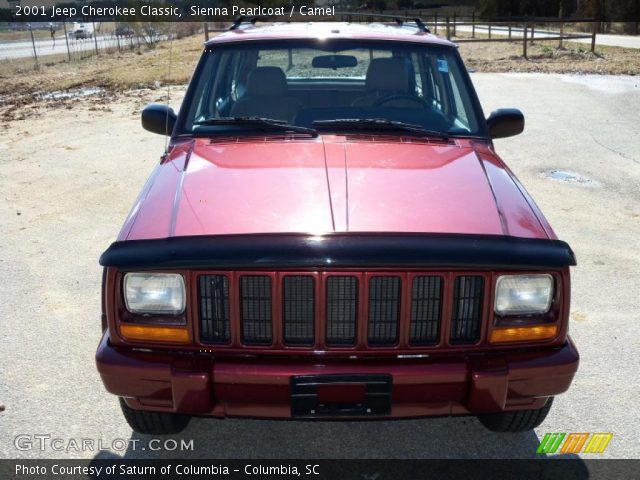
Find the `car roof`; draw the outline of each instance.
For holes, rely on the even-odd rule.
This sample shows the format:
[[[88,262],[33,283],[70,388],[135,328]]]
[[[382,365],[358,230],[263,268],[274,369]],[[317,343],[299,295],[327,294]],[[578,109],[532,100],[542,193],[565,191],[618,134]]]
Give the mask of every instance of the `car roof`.
[[[208,47],[219,44],[249,41],[330,39],[351,39],[407,42],[439,45],[453,47],[457,45],[445,39],[419,29],[408,24],[403,26],[380,23],[315,22],[288,22],[286,23],[275,23],[262,26],[255,26],[251,24],[243,24],[235,29],[227,31],[211,39],[204,44]]]

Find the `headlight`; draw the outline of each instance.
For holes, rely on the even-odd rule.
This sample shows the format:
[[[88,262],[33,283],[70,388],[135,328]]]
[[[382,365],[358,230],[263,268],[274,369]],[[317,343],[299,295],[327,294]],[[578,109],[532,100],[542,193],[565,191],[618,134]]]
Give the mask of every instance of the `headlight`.
[[[127,310],[133,313],[146,314],[160,314],[177,315],[184,312],[186,300],[184,278],[179,274],[145,273],[127,273],[124,278],[124,293]]]
[[[542,314],[549,311],[553,297],[553,279],[551,275],[547,274],[532,274],[530,275],[503,275],[498,277],[496,284],[496,288],[494,310],[497,315],[521,315]]]

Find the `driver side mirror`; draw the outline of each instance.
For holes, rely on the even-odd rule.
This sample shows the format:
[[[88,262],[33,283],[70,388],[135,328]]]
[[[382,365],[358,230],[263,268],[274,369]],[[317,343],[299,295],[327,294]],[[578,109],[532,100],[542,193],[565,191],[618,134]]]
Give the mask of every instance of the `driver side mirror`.
[[[167,105],[161,104],[151,104],[142,109],[141,117],[142,127],[151,132],[169,136],[173,131],[177,117],[172,108]]]
[[[486,120],[490,136],[492,139],[499,138],[504,138],[514,136],[520,134],[524,129],[524,116],[520,110],[511,108],[494,110]]]

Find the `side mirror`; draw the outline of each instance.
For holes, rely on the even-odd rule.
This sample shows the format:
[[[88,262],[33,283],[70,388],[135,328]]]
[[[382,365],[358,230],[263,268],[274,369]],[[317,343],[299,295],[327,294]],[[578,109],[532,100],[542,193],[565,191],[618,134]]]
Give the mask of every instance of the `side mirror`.
[[[499,109],[492,112],[487,120],[486,120],[491,138],[504,138],[514,136],[520,134],[524,129],[524,117],[521,111],[517,109],[508,108],[506,109]]]
[[[142,109],[141,117],[142,127],[151,132],[169,136],[173,131],[177,117],[173,109],[166,105],[162,104],[151,104]]]

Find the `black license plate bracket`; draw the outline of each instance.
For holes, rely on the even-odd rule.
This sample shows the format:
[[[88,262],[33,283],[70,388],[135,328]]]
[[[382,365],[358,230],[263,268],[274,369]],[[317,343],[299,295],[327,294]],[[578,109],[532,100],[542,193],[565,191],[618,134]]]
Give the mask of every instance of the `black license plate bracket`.
[[[297,418],[307,418],[349,416],[385,416],[391,414],[392,377],[388,374],[329,374],[327,375],[316,375],[294,376],[290,378],[291,406],[291,416]],[[322,400],[318,390],[327,386],[359,386],[364,387],[364,394],[362,399],[357,401],[333,401],[327,402]]]

